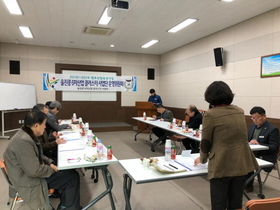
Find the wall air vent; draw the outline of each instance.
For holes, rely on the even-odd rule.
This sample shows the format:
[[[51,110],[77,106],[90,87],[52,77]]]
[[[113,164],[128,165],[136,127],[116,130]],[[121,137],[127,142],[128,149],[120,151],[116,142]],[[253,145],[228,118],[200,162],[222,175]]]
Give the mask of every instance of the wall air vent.
[[[96,27],[90,26],[85,26],[83,30],[84,33],[94,35],[111,35],[111,34],[113,31],[113,29],[107,28]]]

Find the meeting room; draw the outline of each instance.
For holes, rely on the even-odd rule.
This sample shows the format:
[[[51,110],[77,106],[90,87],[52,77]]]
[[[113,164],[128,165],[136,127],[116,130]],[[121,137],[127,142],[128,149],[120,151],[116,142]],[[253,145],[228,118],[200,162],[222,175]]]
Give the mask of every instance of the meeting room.
[[[32,209],[65,210],[92,209],[113,210],[166,210],[170,209],[213,210],[253,209],[260,204],[265,209],[280,209],[280,90],[280,1],[270,0],[157,0],[74,0],[62,1],[0,0],[0,164],[1,168],[0,209],[28,210]],[[268,207],[273,201],[277,207]]]

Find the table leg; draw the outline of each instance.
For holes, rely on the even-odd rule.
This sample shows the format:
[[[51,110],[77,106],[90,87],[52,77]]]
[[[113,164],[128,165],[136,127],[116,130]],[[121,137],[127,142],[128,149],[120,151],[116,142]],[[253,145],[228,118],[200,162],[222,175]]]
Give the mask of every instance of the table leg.
[[[147,123],[147,127],[136,133],[134,140],[135,140],[136,142],[137,138],[136,139],[137,135],[141,133],[145,130],[149,128],[149,125]]]
[[[110,173],[108,169],[107,170],[108,165],[103,165],[105,166],[96,166],[91,168],[94,168],[101,169],[105,184],[106,188],[106,190],[97,197],[81,210],[85,210],[90,208],[90,207],[96,203],[101,199],[108,194],[109,196],[110,201],[112,209],[113,210],[115,210],[115,206],[111,191],[113,187],[113,181]]]
[[[246,182],[245,186],[257,176],[258,176],[259,184],[259,189],[261,193],[262,191],[262,185],[260,179],[260,173],[262,169],[261,168],[259,169],[251,176],[246,180]],[[248,199],[246,200],[251,200],[251,199],[247,193],[246,193],[244,189],[244,194],[243,192],[244,196]]]
[[[164,135],[162,136],[153,142],[151,144],[151,151],[154,152],[155,152],[155,151],[154,147],[157,146],[155,145],[167,138],[167,137],[168,136]]]
[[[125,205],[125,210],[131,210],[130,199],[131,189],[132,179],[126,174],[124,174],[123,177],[124,177],[123,188],[125,200],[126,206]]]

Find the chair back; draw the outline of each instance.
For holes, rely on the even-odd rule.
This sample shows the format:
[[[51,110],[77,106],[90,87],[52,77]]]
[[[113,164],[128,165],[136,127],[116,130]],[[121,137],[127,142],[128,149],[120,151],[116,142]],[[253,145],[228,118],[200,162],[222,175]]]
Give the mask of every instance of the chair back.
[[[2,158],[0,161],[0,167],[3,174],[6,180],[10,187],[14,188],[11,182],[10,182],[6,166],[4,159]]]

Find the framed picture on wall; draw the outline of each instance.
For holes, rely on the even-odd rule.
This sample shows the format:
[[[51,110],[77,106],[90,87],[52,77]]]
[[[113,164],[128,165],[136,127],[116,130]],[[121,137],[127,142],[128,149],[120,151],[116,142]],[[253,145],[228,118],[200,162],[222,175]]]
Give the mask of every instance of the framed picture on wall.
[[[264,56],[261,57],[261,78],[271,77],[280,76],[280,53],[278,54],[276,54]]]

